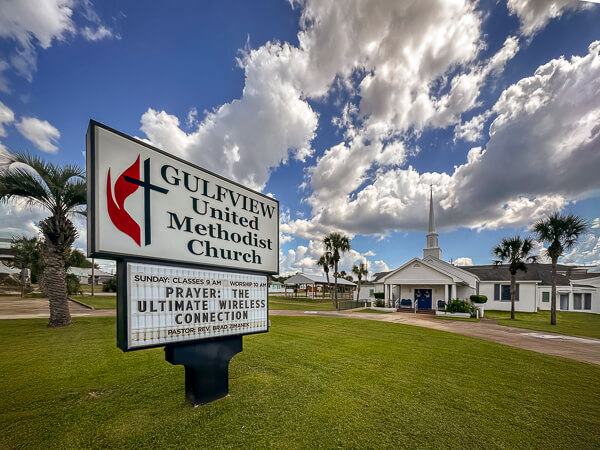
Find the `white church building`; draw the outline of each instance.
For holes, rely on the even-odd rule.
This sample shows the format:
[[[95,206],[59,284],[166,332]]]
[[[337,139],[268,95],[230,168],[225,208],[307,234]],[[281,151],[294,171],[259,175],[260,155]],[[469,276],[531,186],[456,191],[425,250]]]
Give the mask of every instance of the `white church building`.
[[[422,258],[415,257],[400,267],[389,272],[376,273],[371,282],[363,284],[359,299],[374,300],[374,292],[383,292],[386,305],[419,310],[423,312],[432,312],[442,308],[451,299],[468,300],[472,294],[487,295],[486,310],[510,310],[510,274],[507,265],[456,266],[443,260],[435,225],[433,198],[430,194],[429,226]],[[600,272],[587,272],[589,268],[563,265],[559,265],[557,277],[557,310],[600,313]],[[550,309],[551,275],[551,264],[527,264],[528,271],[519,271],[516,277],[517,287],[515,306],[517,311],[532,312]]]

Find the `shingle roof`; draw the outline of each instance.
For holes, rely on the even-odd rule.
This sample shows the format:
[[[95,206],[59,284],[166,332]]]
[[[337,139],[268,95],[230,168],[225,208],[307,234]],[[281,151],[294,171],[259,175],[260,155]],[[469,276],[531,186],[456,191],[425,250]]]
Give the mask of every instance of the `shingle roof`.
[[[376,282],[390,273],[392,272],[390,271],[386,271],[388,272],[379,272],[374,274],[373,277],[372,282]]]
[[[327,280],[326,277],[321,276],[299,273],[287,279],[284,284],[288,285],[297,284],[310,284],[314,283],[319,284],[327,284]],[[356,284],[342,278],[338,278],[337,282],[339,286],[340,285],[356,286]],[[330,275],[330,283],[333,284],[334,282],[334,277]]]
[[[479,266],[463,266],[462,269],[466,270],[478,276],[481,281],[510,281],[510,273],[507,265],[481,265]],[[527,264],[527,272],[517,271],[516,278],[517,281],[540,281],[542,285],[551,285],[551,265],[547,264]],[[570,285],[570,281],[568,277],[557,273],[556,277],[557,285],[562,286],[566,286]]]

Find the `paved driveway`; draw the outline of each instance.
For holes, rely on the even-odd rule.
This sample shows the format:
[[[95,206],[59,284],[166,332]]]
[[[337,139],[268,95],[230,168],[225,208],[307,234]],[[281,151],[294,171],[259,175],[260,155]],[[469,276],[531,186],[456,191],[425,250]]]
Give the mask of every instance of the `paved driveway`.
[[[48,299],[44,298],[26,298],[22,299],[19,297],[0,297],[0,319],[17,319],[40,318],[49,318],[49,308]],[[69,307],[72,317],[99,316],[110,316],[116,314],[115,310],[92,310],[70,300]]]

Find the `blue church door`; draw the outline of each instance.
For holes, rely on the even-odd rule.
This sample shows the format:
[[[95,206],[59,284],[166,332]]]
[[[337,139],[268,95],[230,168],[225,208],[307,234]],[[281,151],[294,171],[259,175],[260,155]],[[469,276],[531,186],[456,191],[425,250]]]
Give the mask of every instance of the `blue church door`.
[[[414,289],[414,299],[418,309],[432,309],[432,289]]]

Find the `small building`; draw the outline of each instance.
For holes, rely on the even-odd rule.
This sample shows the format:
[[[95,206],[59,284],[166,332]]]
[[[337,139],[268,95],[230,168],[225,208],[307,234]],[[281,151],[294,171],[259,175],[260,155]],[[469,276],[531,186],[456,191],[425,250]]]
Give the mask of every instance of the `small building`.
[[[319,292],[323,298],[325,295],[326,287],[331,286],[331,289],[334,289],[334,278],[331,276],[329,284],[326,277],[299,273],[289,278],[284,282],[285,286],[292,288],[292,293],[303,290],[306,297],[318,298]],[[337,281],[339,293],[339,298],[354,298],[353,292],[357,284],[342,278],[338,278]]]
[[[269,283],[268,290],[269,294],[285,294],[286,292],[286,288],[283,282],[279,282],[273,281]]]
[[[85,285],[91,284],[92,274],[92,268],[70,267],[67,271],[68,274],[73,274],[77,276],[79,280],[80,284]],[[95,285],[98,285],[114,277],[115,275],[103,271],[99,269],[94,269]]]

